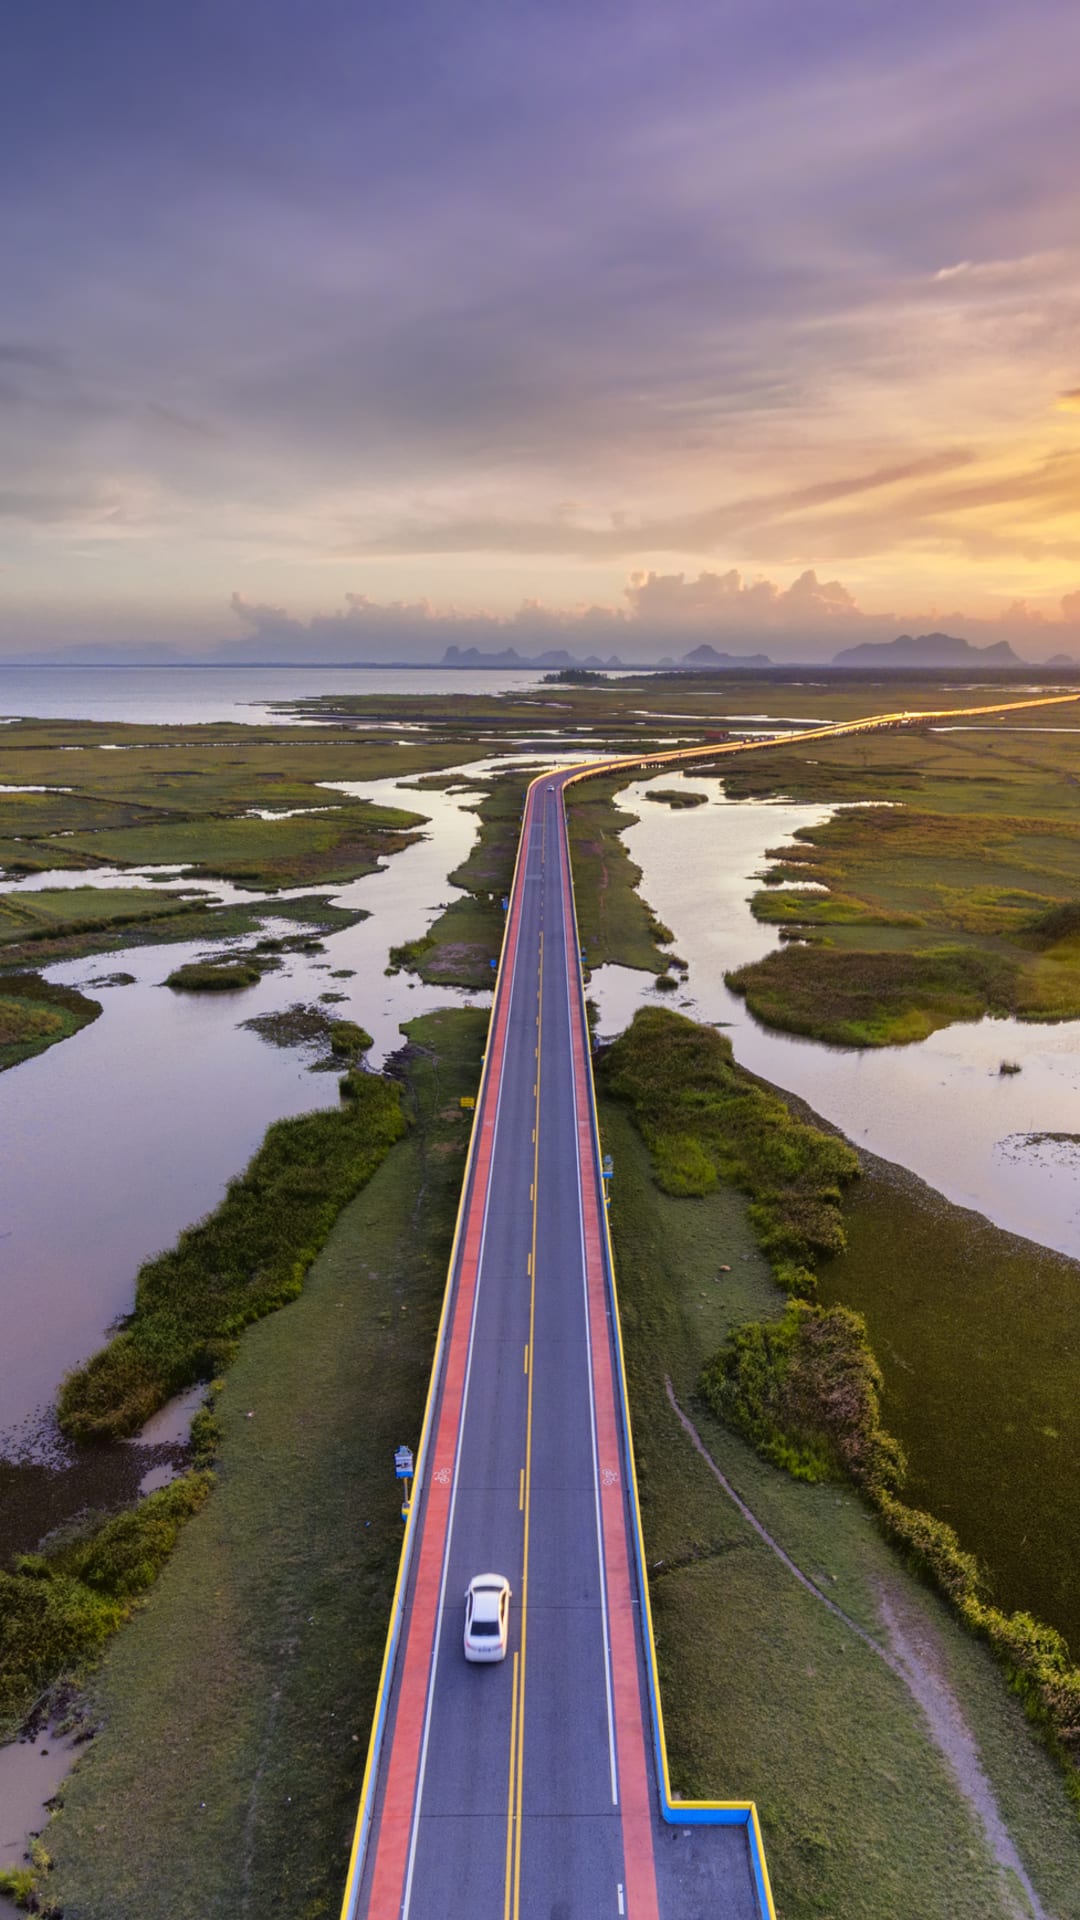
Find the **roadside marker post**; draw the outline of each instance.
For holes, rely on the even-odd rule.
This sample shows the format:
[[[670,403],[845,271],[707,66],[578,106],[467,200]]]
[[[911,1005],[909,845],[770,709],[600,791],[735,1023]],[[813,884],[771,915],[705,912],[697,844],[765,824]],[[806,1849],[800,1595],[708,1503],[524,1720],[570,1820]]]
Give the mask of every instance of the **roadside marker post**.
[[[395,1449],[395,1476],[405,1481],[405,1495],[401,1508],[401,1519],[407,1521],[411,1506],[411,1484],[414,1468],[414,1456],[409,1448],[402,1446]]]

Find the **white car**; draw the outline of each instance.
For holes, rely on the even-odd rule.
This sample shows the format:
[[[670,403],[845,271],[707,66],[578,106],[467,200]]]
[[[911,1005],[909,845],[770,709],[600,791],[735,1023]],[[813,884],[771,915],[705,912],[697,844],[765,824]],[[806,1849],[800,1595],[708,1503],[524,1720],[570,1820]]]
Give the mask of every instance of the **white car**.
[[[482,1663],[501,1661],[506,1657],[508,1641],[509,1607],[512,1591],[506,1578],[494,1572],[476,1575],[470,1582],[465,1595],[464,1652],[467,1662]]]

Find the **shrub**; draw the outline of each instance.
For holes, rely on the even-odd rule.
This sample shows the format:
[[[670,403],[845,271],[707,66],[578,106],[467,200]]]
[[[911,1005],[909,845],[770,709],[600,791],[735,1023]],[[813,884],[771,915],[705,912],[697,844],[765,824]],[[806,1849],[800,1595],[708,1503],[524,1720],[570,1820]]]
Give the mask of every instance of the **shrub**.
[[[792,1291],[804,1292],[815,1261],[844,1247],[840,1189],[859,1173],[858,1158],[845,1141],[798,1121],[781,1100],[734,1064],[730,1042],[715,1030],[660,1007],[640,1009],[630,1027],[603,1055],[600,1069],[606,1089],[629,1105],[653,1156],[657,1181],[665,1191],[681,1196],[702,1195],[727,1179],[752,1196],[750,1218],[763,1247]]]
[[[209,1474],[196,1471],[145,1498],[136,1508],[108,1519],[81,1536],[42,1554],[25,1555],[15,1561],[13,1572],[0,1572],[0,1737],[13,1734],[40,1692],[65,1672],[92,1656],[130,1613],[138,1597],[153,1583],[183,1524],[202,1504],[213,1480]]]
[[[898,1443],[881,1428],[880,1416],[881,1375],[868,1343],[864,1319],[845,1307],[822,1308],[794,1298],[780,1321],[747,1324],[735,1330],[701,1375],[701,1390],[714,1414],[748,1438],[766,1457],[804,1479],[818,1480],[846,1473],[870,1492],[896,1489],[902,1482],[906,1466]]]

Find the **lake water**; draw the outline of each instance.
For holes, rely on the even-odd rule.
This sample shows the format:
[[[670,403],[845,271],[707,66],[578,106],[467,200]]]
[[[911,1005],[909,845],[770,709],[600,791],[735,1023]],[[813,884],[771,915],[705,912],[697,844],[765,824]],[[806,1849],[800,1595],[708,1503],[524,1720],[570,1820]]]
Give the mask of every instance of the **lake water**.
[[[1080,1255],[1080,1153],[1074,1143],[1027,1137],[1080,1132],[1080,1022],[1040,1025],[997,1019],[942,1029],[915,1046],[863,1050],[832,1047],[762,1028],[724,983],[724,972],[761,957],[777,945],[776,930],[754,920],[748,902],[770,849],[788,840],[797,828],[821,822],[833,809],[780,802],[728,801],[716,780],[685,776],[686,787],[708,794],[707,804],[677,811],[644,798],[649,787],[673,785],[669,772],[624,789],[619,803],[640,816],[623,838],[643,874],[640,892],[675,934],[675,950],[691,964],[683,995],[657,995],[649,976],[612,966],[596,970],[588,990],[600,1006],[600,1034],[619,1032],[642,1002],[676,1005],[694,1017],[724,1024],[739,1063],[806,1102],[871,1152],[907,1167],[958,1204],[982,1211],[998,1225],[1073,1255]],[[1001,1059],[1020,1062],[1020,1074],[1000,1075]]]
[[[224,721],[260,725],[287,718],[274,710],[282,703],[325,695],[446,694],[492,694],[521,691],[541,684],[546,670],[533,668],[490,670],[425,668],[291,667],[13,667],[0,665],[0,716],[103,720],[131,723],[185,725]]]

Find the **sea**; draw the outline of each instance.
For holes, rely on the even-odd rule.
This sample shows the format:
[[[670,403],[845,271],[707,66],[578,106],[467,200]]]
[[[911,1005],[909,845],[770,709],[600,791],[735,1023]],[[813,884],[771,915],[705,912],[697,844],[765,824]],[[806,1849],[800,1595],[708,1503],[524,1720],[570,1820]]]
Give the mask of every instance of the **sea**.
[[[175,725],[227,722],[256,725],[292,719],[276,710],[283,703],[321,695],[450,694],[491,694],[521,690],[542,684],[546,670],[537,668],[507,669],[268,666],[5,666],[0,663],[0,720],[28,717]]]

